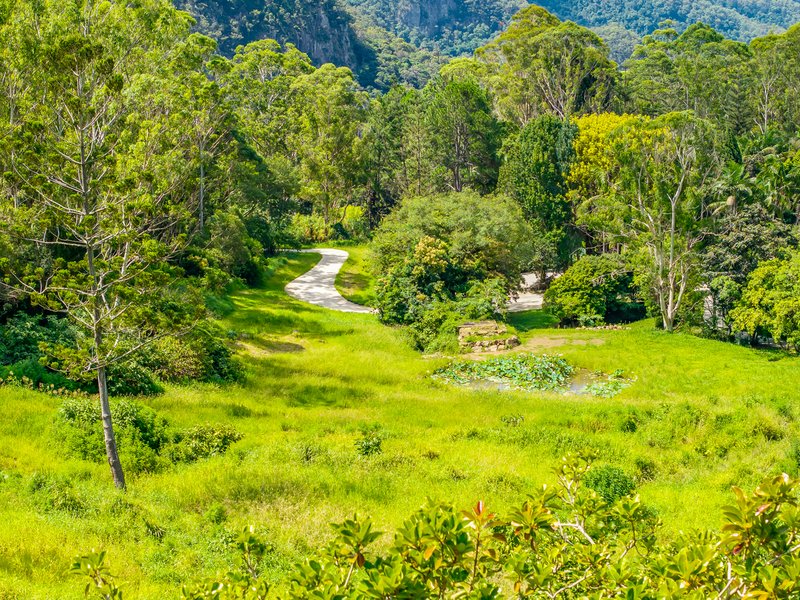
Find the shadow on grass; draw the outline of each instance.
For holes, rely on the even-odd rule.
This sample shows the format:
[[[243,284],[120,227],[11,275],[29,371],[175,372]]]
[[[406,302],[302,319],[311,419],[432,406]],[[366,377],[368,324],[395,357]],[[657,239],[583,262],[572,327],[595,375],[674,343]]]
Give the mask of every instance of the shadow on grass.
[[[534,310],[518,313],[510,313],[508,317],[508,323],[520,332],[526,332],[539,329],[545,329],[552,328],[558,323],[558,319],[545,310]]]

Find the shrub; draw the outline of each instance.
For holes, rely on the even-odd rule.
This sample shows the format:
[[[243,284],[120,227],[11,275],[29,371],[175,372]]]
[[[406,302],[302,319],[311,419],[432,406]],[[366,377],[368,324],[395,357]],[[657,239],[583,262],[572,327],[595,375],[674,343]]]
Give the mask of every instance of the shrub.
[[[69,347],[74,346],[77,334],[77,330],[65,319],[52,315],[43,316],[39,315],[33,316],[22,313],[18,313],[8,319],[5,325],[0,328],[0,365],[9,365],[33,359],[37,360],[42,356],[41,345],[65,346]]]
[[[357,453],[363,457],[368,457],[383,453],[382,452],[382,438],[377,431],[369,431],[364,433],[360,439],[356,440],[355,445]]]
[[[612,504],[601,500],[579,485],[590,466],[585,460],[566,456],[557,471],[558,484],[540,488],[502,516],[491,511],[481,502],[463,512],[450,505],[430,502],[412,514],[388,540],[377,543],[381,537],[370,519],[353,518],[333,525],[334,539],[296,566],[282,585],[291,598],[497,598],[510,597],[521,598],[725,598],[737,595],[730,589],[745,585],[748,598],[795,598],[800,591],[797,506],[799,482],[784,475],[765,480],[752,494],[737,489],[734,504],[723,509],[724,525],[721,533],[703,532],[664,537],[656,515],[636,498],[626,498]],[[184,587],[183,598],[229,598],[266,599],[270,590],[257,568],[269,546],[249,527],[236,542],[241,555],[239,567],[212,582]],[[94,586],[102,576],[107,598],[120,598],[101,554],[77,558],[72,571]],[[464,476],[453,471],[454,481]]]
[[[221,331],[205,322],[186,336],[180,338],[174,337],[166,337],[145,348],[136,358],[163,381],[176,382],[199,381],[220,383],[240,381],[244,375],[243,367],[223,340]]]
[[[194,427],[176,436],[175,442],[168,448],[166,454],[174,462],[190,463],[201,459],[224,454],[232,444],[242,439],[243,435],[234,428],[227,425],[205,425]]]
[[[522,217],[520,210],[512,201],[503,198],[485,199],[472,192],[408,199],[393,213],[384,220],[373,241],[373,271],[382,275],[376,289],[377,305],[383,322],[405,324],[416,323],[438,303],[463,302],[482,305],[472,310],[484,314],[505,305],[509,292],[521,284],[520,274],[530,258],[532,232]],[[498,291],[503,301],[497,302]]]
[[[153,374],[135,359],[112,365],[108,370],[108,388],[110,396],[153,396],[163,393],[164,389],[153,379]],[[92,388],[96,390],[94,384]]]
[[[209,245],[204,254],[212,268],[220,269],[232,277],[240,279],[251,285],[258,282],[263,253],[263,249],[259,243],[250,236],[245,224],[238,215],[231,211],[219,211],[209,221],[208,228],[210,239]]]
[[[563,276],[555,280],[545,294],[545,305],[562,323],[591,326],[617,321],[630,320],[644,316],[644,306],[635,301],[633,290],[633,275],[620,256],[614,255],[603,255],[599,256],[584,256],[568,269]]]
[[[614,466],[606,465],[589,470],[585,477],[584,482],[587,487],[595,491],[608,503],[613,503],[626,496],[630,495],[635,491],[636,487],[635,481],[622,470]]]
[[[503,318],[506,310],[507,293],[500,280],[493,279],[485,282],[473,282],[466,293],[453,300],[434,300],[416,305],[413,320],[409,323],[408,331],[412,344],[416,349],[430,353],[457,353],[459,349],[457,335],[458,327],[466,321]]]
[[[153,472],[160,470],[162,463],[159,459],[160,452],[169,442],[168,423],[153,411],[133,401],[123,399],[112,401],[112,412],[114,419],[116,437],[121,459],[132,473]],[[106,458],[99,402],[94,398],[70,398],[60,405],[57,418],[57,427],[58,437],[69,453],[75,457],[102,463]]]
[[[41,364],[37,358],[30,358],[8,366],[0,367],[0,380],[14,380],[21,381],[26,380],[33,389],[46,388],[50,388],[56,390],[67,390],[74,391],[80,388],[79,384],[68,379],[59,373],[53,372]]]

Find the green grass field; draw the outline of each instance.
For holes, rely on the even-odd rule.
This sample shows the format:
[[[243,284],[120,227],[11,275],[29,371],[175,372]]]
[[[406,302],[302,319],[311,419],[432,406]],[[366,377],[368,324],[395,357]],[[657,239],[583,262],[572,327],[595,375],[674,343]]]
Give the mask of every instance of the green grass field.
[[[636,382],[612,400],[575,395],[470,390],[431,380],[431,373],[449,361],[422,357],[407,346],[400,331],[380,325],[375,316],[340,314],[302,304],[284,295],[283,285],[315,264],[315,255],[294,255],[280,262],[263,288],[235,293],[224,327],[239,334],[248,376],[246,385],[224,388],[208,385],[169,387],[163,396],[143,401],[176,426],[223,422],[231,424],[245,435],[226,455],[132,479],[126,494],[113,490],[107,466],[68,458],[51,439],[59,398],[12,388],[0,389],[0,598],[75,599],[83,597],[82,582],[66,575],[72,556],[95,548],[107,550],[112,571],[125,585],[125,598],[174,598],[183,581],[226,569],[236,554],[230,543],[243,525],[254,524],[272,544],[265,568],[274,580],[329,538],[329,523],[353,514],[372,515],[381,530],[391,530],[430,496],[466,507],[481,499],[497,512],[521,501],[530,490],[552,480],[551,470],[565,453],[592,448],[603,462],[619,466],[640,480],[640,497],[660,514],[668,531],[718,527],[721,507],[731,498],[731,485],[753,487],[763,476],[782,471],[799,472],[800,363],[794,358],[656,330],[649,320],[622,331],[576,331],[551,329],[552,320],[542,313],[517,314],[512,321],[528,351],[562,354],[579,369],[607,372],[621,369]],[[370,297],[361,252],[348,248],[353,257],[339,283],[353,299]],[[383,436],[383,454],[362,458],[354,447],[365,431],[375,429]],[[511,414],[525,417],[520,427],[509,427],[500,419]],[[41,488],[42,474],[59,485]]]

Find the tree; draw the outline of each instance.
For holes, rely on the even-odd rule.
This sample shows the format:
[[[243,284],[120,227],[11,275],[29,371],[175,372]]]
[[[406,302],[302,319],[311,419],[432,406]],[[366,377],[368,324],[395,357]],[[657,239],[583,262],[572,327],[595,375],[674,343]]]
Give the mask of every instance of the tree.
[[[563,267],[569,263],[573,249],[574,236],[570,235],[573,222],[572,208],[567,198],[567,181],[574,156],[574,141],[577,131],[575,125],[553,116],[543,116],[529,123],[512,143],[502,170],[501,188],[519,203],[527,220],[533,227],[542,244],[549,247],[549,251],[540,253],[543,259],[535,265],[544,280],[548,270]]]
[[[504,305],[509,293],[517,290],[521,283],[521,272],[529,259],[532,234],[515,203],[509,199],[481,197],[474,191],[405,199],[397,209],[383,221],[372,243],[373,271],[380,275],[378,301],[382,317],[387,322],[411,323],[416,320],[423,307],[436,300],[452,301],[468,293],[473,284],[494,280],[500,283]]]
[[[754,40],[750,45],[752,57],[749,67],[753,77],[753,84],[750,99],[756,114],[755,123],[762,134],[766,134],[772,129],[794,131],[800,109],[800,105],[797,99],[800,92],[798,77],[800,73],[800,60],[797,55],[800,44],[800,26],[794,26],[784,34],[773,34]]]
[[[609,322],[625,320],[638,316],[640,304],[636,303],[633,291],[633,272],[619,255],[606,254],[598,256],[584,256],[569,268],[562,276],[555,280],[545,293],[545,307],[561,320],[563,324],[599,325]]]
[[[734,333],[731,312],[740,302],[749,277],[760,264],[773,259],[786,259],[792,248],[798,245],[797,235],[792,227],[776,219],[762,206],[755,204],[730,213],[723,221],[721,231],[712,235],[703,253],[702,262],[703,279],[711,294],[711,326],[715,329],[722,324],[730,334]]]
[[[577,226],[583,235],[588,250],[603,253],[619,250],[614,243],[614,238],[607,225],[614,220],[614,206],[602,201],[603,195],[607,193],[617,175],[617,159],[613,150],[613,137],[617,131],[636,122],[636,116],[603,113],[582,116],[574,120],[577,127],[577,133],[574,143],[575,156],[567,175],[568,197],[574,208]]]
[[[616,72],[615,65],[609,58],[609,51],[604,42],[594,33],[571,22],[561,23],[558,19],[541,7],[529,6],[515,15],[511,24],[495,41],[477,51],[476,56],[487,68],[487,83],[495,98],[497,109],[502,118],[521,127],[540,115],[549,114],[567,120],[573,115],[605,109],[612,99]]]
[[[194,80],[184,58],[188,47],[197,39],[188,37],[192,19],[161,0],[145,0],[134,7],[105,3],[80,5],[77,10],[64,11],[60,5],[46,4],[38,14],[26,2],[15,5],[16,17],[8,23],[23,40],[29,87],[26,94],[27,109],[13,124],[11,152],[3,157],[8,176],[20,193],[0,198],[0,224],[13,238],[35,246],[44,260],[12,271],[5,282],[29,294],[33,302],[49,310],[63,312],[85,332],[76,351],[49,348],[61,368],[80,378],[93,373],[99,390],[106,453],[116,486],[125,487],[124,473],[118,457],[108,393],[108,368],[126,359],[147,341],[194,316],[175,300],[171,284],[175,274],[166,260],[185,244],[197,204],[193,162],[193,111],[182,104]]]
[[[750,275],[739,305],[730,312],[735,330],[746,332],[755,344],[761,337],[767,336],[789,348],[796,351],[800,350],[800,252],[795,251],[785,259],[775,259],[763,263]]]
[[[656,117],[670,112],[691,110],[701,117],[711,119],[721,127],[740,133],[747,131],[752,127],[752,115],[748,107],[747,97],[750,87],[750,50],[745,44],[728,40],[709,26],[697,22],[681,34],[669,27],[661,29],[646,37],[627,63],[623,78],[632,111]]]
[[[598,200],[609,219],[603,226],[633,252],[642,255],[638,271],[642,289],[650,289],[665,330],[673,332],[685,295],[695,287],[699,267],[697,247],[705,234],[700,221],[702,201],[702,187],[717,166],[714,144],[716,132],[710,123],[687,112],[669,114],[654,120],[639,118],[615,131],[613,135],[613,153],[616,158],[615,172],[609,179],[611,186]]]
[[[469,187],[485,192],[492,191],[497,181],[499,140],[500,128],[492,113],[490,98],[474,79],[449,78],[436,80],[426,87],[423,96],[426,107],[426,127],[434,161],[446,171],[445,188],[457,192]]]
[[[297,131],[290,142],[292,152],[298,157],[303,176],[301,194],[305,199],[312,201],[328,226],[339,209],[352,203],[357,189],[364,184],[361,170],[362,148],[360,134],[366,118],[368,103],[366,94],[359,90],[350,70],[327,64],[318,69],[297,78],[291,85],[291,92],[297,99],[291,113],[291,118],[297,121]]]

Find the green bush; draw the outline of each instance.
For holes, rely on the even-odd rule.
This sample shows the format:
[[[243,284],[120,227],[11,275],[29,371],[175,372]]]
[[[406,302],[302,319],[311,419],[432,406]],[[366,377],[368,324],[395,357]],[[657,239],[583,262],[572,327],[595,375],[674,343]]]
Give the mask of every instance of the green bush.
[[[466,301],[483,305],[483,310],[473,310],[484,314],[505,305],[509,292],[518,288],[521,282],[520,275],[531,254],[531,231],[522,218],[520,210],[512,201],[502,198],[483,198],[473,192],[406,199],[397,210],[384,220],[372,243],[373,272],[381,274],[376,290],[377,304],[382,321],[389,323],[408,324],[416,322],[436,302],[455,302]],[[501,303],[495,293],[499,291],[503,298]]]
[[[77,334],[77,330],[65,319],[52,315],[43,316],[39,315],[32,316],[22,313],[17,313],[8,319],[4,326],[0,326],[0,365],[9,365],[33,359],[38,359],[42,354],[40,344],[46,344],[56,346],[74,346]]]
[[[222,383],[240,381],[244,375],[243,367],[223,340],[221,331],[205,322],[183,338],[165,337],[142,350],[137,356],[137,360],[163,381],[183,383],[195,381]]]
[[[355,443],[356,450],[359,455],[363,457],[368,457],[383,453],[382,452],[382,438],[378,432],[374,431],[370,431],[364,433]]]
[[[473,282],[465,294],[459,296],[454,300],[433,300],[415,305],[413,316],[407,330],[413,346],[417,349],[429,353],[443,353],[454,354],[459,351],[457,334],[459,326],[465,322],[488,319],[502,319],[506,313],[507,293],[500,280],[493,279],[485,282]]]
[[[41,388],[50,388],[56,390],[67,390],[74,391],[80,389],[81,386],[77,383],[68,379],[59,373],[54,372],[48,369],[40,363],[38,358],[30,358],[8,366],[0,366],[0,380],[14,380],[18,381],[27,380],[32,388],[36,389]]]
[[[170,441],[167,421],[150,409],[129,399],[112,400],[111,405],[117,443],[121,459],[126,469],[134,473],[155,472],[161,469],[163,465],[159,457],[162,450]],[[82,459],[100,463],[106,461],[100,406],[96,398],[70,398],[63,402],[59,409],[57,419],[57,433],[59,439],[69,454]]]
[[[177,435],[175,441],[166,451],[166,455],[175,463],[190,463],[201,459],[224,454],[232,444],[242,439],[242,434],[232,427],[227,425],[205,425],[194,427]]]
[[[633,493],[636,489],[636,485],[633,479],[627,475],[624,471],[614,466],[607,465],[590,469],[586,475],[584,481],[585,485],[599,494],[607,503],[613,503]]]
[[[118,363],[109,367],[107,378],[109,395],[113,397],[120,397],[124,396],[133,397],[155,396],[161,394],[165,390],[154,379],[152,373],[135,359],[132,359],[123,363]],[[92,388],[96,392],[96,387],[93,383]]]
[[[264,252],[261,244],[252,238],[240,216],[232,211],[222,211],[217,213],[209,220],[208,229],[210,241],[203,254],[206,258],[210,266],[221,270],[234,278],[240,279],[251,285],[258,282]]]
[[[602,255],[600,256],[584,256],[573,265],[559,278],[555,280],[545,294],[545,307],[549,310],[564,324],[591,326],[600,325],[609,322],[630,321],[644,316],[644,306],[636,301],[633,286],[633,274],[619,255]]]

